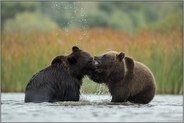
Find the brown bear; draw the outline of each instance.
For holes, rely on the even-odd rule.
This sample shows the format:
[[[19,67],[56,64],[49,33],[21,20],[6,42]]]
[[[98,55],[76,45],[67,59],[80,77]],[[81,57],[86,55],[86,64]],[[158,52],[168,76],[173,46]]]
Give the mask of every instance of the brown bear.
[[[96,57],[94,57],[95,61],[96,68],[94,72],[93,70],[89,76],[89,78],[98,83],[104,83],[107,85],[112,96],[112,102],[122,102],[129,101],[134,103],[145,104],[149,103],[153,98],[155,94],[156,88],[155,80],[153,75],[149,68],[145,65],[139,62],[135,61],[131,58],[127,56],[125,58],[125,54],[123,52],[119,53],[115,51],[110,51],[108,52]]]
[[[51,65],[34,75],[29,82],[25,90],[25,102],[46,102],[65,101],[79,101],[80,89],[82,82],[83,76],[89,74],[89,71],[93,70],[95,67],[93,58],[90,54],[79,49],[79,48],[75,46],[72,48],[72,52],[70,55],[66,56],[58,56],[52,60]]]

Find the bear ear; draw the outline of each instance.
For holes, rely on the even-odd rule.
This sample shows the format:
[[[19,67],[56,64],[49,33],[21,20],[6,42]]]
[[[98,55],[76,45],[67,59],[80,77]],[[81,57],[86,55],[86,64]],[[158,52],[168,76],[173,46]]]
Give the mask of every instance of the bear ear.
[[[134,62],[133,58],[127,57],[125,57],[125,61],[128,71],[133,71],[134,66]]]
[[[119,61],[123,61],[122,60],[125,56],[126,55],[122,52],[117,55],[117,58]]]
[[[81,50],[76,46],[73,46],[72,49],[73,52],[77,52]]]
[[[77,59],[73,56],[69,56],[67,59],[70,65],[72,65],[76,63],[77,61]]]
[[[59,56],[56,57],[52,60],[51,65],[57,64],[62,62]]]

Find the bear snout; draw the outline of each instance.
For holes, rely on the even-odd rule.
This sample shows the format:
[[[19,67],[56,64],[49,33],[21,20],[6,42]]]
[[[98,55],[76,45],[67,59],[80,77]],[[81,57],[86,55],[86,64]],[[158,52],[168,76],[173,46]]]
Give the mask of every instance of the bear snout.
[[[96,68],[96,61],[94,60],[93,59],[90,63],[92,71],[93,70],[97,69]]]
[[[94,62],[96,66],[97,65],[100,64],[96,61]]]
[[[100,59],[99,57],[95,56],[94,57],[95,65],[96,67],[100,65],[101,64]]]

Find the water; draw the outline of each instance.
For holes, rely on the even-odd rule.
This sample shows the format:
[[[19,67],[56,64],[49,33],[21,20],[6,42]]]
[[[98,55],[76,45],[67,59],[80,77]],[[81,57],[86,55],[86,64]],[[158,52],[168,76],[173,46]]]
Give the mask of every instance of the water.
[[[61,2],[51,2],[51,10],[53,13],[53,17],[57,22],[59,19],[59,23],[63,26],[61,26],[63,32],[64,31],[67,37],[71,37],[70,32],[71,31],[74,29],[79,28],[81,31],[81,33],[75,40],[76,45],[79,44],[80,41],[84,40],[88,37],[88,33],[87,30],[89,27],[87,20],[86,10],[87,8],[86,6],[90,3],[86,2],[88,3],[78,2],[63,2],[59,1]],[[67,21],[65,23],[60,19],[65,18]]]
[[[183,121],[183,96],[163,95],[156,95],[152,102],[148,104],[144,105],[133,104],[128,102],[126,103],[122,103],[118,104],[110,103],[111,97],[108,95],[81,95],[81,100],[78,102],[67,102],[45,103],[24,103],[24,93],[1,93],[1,118],[2,122],[10,122],[14,121],[19,122],[23,121],[26,122],[36,121],[49,122],[61,122],[67,121],[71,122],[76,121],[74,122],[80,121],[89,122],[102,121],[107,122],[130,121],[135,122],[140,121],[145,122],[143,121],[162,122],[162,121],[169,122],[179,122]]]

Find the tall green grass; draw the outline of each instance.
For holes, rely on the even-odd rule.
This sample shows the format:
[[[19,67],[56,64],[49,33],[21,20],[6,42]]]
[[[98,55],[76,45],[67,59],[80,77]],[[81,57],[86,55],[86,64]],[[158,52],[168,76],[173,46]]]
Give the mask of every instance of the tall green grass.
[[[182,84],[182,53],[181,49],[174,49],[174,51],[169,54],[168,54],[166,50],[165,52],[161,50],[161,48],[159,49],[154,49],[152,53],[153,60],[151,64],[150,65],[151,70],[154,72],[156,78],[157,86],[158,93],[165,94],[163,93],[176,94],[181,94],[183,89]],[[166,62],[163,62],[164,61]]]
[[[110,29],[106,29],[102,30],[91,29],[86,31],[85,33],[79,30],[74,30],[67,33],[61,31],[49,32],[51,33],[45,32],[14,33],[6,32],[2,32],[2,73],[2,84],[1,88],[3,92],[23,92],[31,76],[40,70],[48,66],[53,58],[58,55],[66,55],[70,53],[72,45],[78,45],[82,49],[89,52],[92,55],[99,55],[104,52],[110,49],[118,51],[124,51],[128,55],[132,57],[136,60],[141,62],[145,64],[150,68],[154,75],[156,80],[157,86],[157,93],[162,94],[183,94],[182,81],[183,78],[182,73],[182,33],[178,31],[172,31],[163,34],[155,32],[143,31],[134,36],[130,36],[126,33],[116,32]],[[107,87],[103,84],[98,84],[93,82],[86,77],[84,78],[81,90],[82,93],[94,93],[99,94],[108,93]]]

